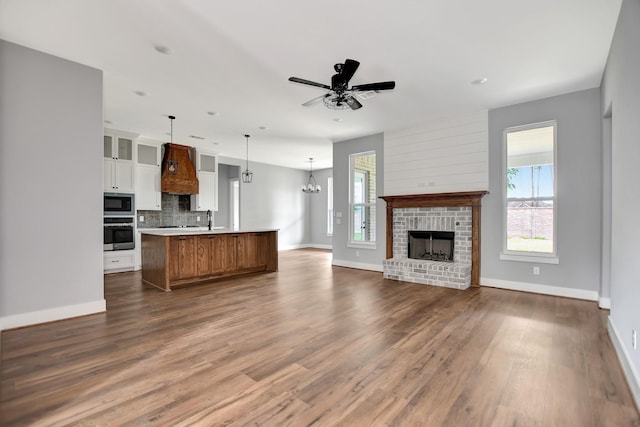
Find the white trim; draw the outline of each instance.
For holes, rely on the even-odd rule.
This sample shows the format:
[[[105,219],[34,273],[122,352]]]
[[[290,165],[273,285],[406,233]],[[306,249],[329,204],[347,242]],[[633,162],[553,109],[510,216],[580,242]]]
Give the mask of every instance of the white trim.
[[[306,245],[307,248],[323,249],[332,250],[332,245],[320,244],[315,244],[311,243]]]
[[[511,281],[488,278],[480,278],[480,285],[482,286],[535,293],[549,295],[571,298],[594,301],[598,301],[598,293],[594,291],[556,286],[545,285],[532,283]]]
[[[633,364],[625,346],[623,344],[624,340],[621,340],[620,335],[612,320],[611,315],[608,318],[608,330],[611,341],[615,349],[624,374],[636,405],[636,408],[640,408],[640,378]]]
[[[334,258],[332,261],[332,265],[336,266],[345,267],[364,270],[383,272],[383,267],[382,265],[363,263],[344,260],[338,260]]]
[[[106,311],[106,300],[105,299],[84,303],[59,307],[37,311],[18,314],[0,317],[0,331],[10,329],[38,324],[98,313]]]
[[[559,264],[559,257],[551,255],[546,256],[544,255],[533,255],[529,252],[520,254],[514,253],[505,253],[503,252],[499,254],[499,259],[508,261],[529,262],[536,263],[555,264]]]
[[[610,309],[611,307],[611,302],[610,298],[599,297],[598,303],[599,301],[599,307],[602,309]]]
[[[505,257],[514,252],[507,250],[507,228],[508,222],[507,193],[507,174],[506,174],[508,162],[507,135],[511,132],[516,132],[547,127],[553,127],[553,253],[549,255],[557,258],[557,220],[558,198],[557,183],[558,179],[557,150],[557,120],[549,120],[541,122],[509,127],[503,130],[502,143],[502,204],[503,215],[502,228],[503,226],[502,241],[503,250],[500,255],[500,259],[516,261],[525,261],[521,259],[502,258],[503,253]],[[523,252],[524,257],[530,256],[531,252]],[[544,261],[533,261],[536,262],[546,262]]]
[[[332,250],[332,245],[328,245],[318,244],[308,243],[310,244],[288,245],[279,246],[278,250],[281,251],[292,250],[310,248],[321,249],[325,249]]]
[[[278,247],[278,251],[282,251],[299,249],[303,249],[308,247],[308,245],[306,244],[301,244],[297,245],[279,245]]]

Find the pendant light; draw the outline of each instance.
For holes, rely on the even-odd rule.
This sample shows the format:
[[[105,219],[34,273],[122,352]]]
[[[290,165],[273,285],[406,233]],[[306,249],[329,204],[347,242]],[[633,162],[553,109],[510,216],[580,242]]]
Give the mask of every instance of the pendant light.
[[[248,151],[248,147],[249,139],[250,135],[245,134],[246,142],[246,157],[247,155],[246,162],[246,170],[241,173],[243,183],[251,183],[252,181],[253,173],[249,170],[248,166],[249,156]]]
[[[308,181],[306,185],[304,183],[302,186],[302,191],[306,193],[320,193],[321,191],[321,186],[318,184],[313,176],[312,172],[312,168],[313,158],[309,158],[310,164],[310,173]]]
[[[175,159],[173,154],[174,150],[170,150],[171,156],[168,162],[168,166],[167,173],[170,175],[176,175],[178,166],[178,162]],[[170,137],[170,143],[173,143],[173,121],[176,117],[171,115],[167,117],[170,119],[171,126]]]

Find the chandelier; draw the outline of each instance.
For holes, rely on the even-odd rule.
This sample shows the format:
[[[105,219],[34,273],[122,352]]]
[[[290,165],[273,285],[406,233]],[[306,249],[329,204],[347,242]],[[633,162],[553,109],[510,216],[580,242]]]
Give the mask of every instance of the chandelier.
[[[241,173],[243,183],[251,183],[252,181],[253,173],[249,170],[248,166],[249,156],[248,147],[249,139],[250,135],[245,134],[246,142],[246,170]]]
[[[313,176],[312,172],[312,168],[313,158],[309,158],[310,166],[310,173],[309,178],[307,184],[304,184],[301,186],[304,193],[320,193],[321,191],[321,186],[318,184]]]

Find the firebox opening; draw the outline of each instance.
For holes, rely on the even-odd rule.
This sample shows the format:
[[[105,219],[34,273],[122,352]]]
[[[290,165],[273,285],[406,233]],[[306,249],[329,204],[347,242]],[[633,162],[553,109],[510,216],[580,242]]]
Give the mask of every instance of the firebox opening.
[[[410,230],[408,233],[408,257],[412,259],[444,261],[453,262],[454,246],[454,239],[455,233],[446,231],[424,231]]]

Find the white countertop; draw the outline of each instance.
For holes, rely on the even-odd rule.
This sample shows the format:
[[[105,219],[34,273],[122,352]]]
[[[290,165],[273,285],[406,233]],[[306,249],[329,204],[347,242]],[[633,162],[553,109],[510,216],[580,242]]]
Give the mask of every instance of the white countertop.
[[[224,234],[254,233],[279,231],[276,229],[250,229],[232,230],[224,228],[214,229],[210,230],[206,227],[197,227],[193,228],[146,228],[138,229],[138,233],[159,236],[193,235]]]

